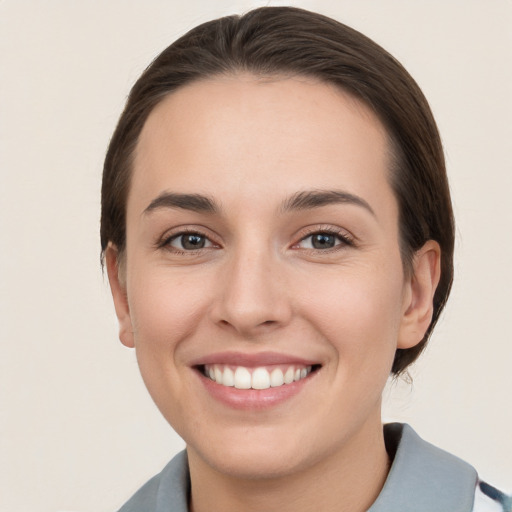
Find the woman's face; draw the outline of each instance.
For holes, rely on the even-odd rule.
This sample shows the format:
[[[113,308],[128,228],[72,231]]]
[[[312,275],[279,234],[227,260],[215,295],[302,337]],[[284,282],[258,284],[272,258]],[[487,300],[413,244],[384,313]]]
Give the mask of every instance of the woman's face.
[[[364,105],[336,88],[303,78],[263,80],[244,75],[201,81],[182,88],[162,101],[149,116],[138,143],[127,207],[127,244],[122,278],[118,281],[114,273],[115,251],[109,251],[110,273],[123,344],[135,347],[142,376],[159,409],[188,445],[189,453],[224,473],[251,476],[288,474],[363,445],[380,427],[380,400],[397,346],[407,347],[421,340],[422,332],[411,337],[406,325],[415,287],[404,276],[399,249],[397,203],[388,182],[390,165],[387,138],[383,126]]]

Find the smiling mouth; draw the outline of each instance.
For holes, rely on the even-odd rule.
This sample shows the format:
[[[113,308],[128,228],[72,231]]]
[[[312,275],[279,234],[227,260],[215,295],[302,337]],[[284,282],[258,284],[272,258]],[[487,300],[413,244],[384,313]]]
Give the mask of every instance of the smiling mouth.
[[[321,365],[302,365],[298,364],[290,365],[283,365],[267,367],[253,367],[235,366],[219,364],[208,364],[198,367],[199,371],[206,377],[218,384],[225,387],[231,387],[241,390],[262,390],[284,386],[306,379],[309,375],[319,369]]]

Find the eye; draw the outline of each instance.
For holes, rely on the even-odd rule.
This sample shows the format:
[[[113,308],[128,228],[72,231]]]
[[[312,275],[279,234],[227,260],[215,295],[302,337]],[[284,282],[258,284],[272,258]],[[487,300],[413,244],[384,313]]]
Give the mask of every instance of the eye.
[[[205,236],[199,233],[194,233],[182,233],[174,236],[167,241],[165,245],[172,247],[179,250],[186,251],[191,251],[211,247],[213,246],[213,243]]]
[[[313,233],[303,238],[296,246],[303,249],[308,249],[325,250],[332,249],[340,245],[352,245],[351,241],[346,237],[338,233],[334,233],[326,231],[322,231]]]

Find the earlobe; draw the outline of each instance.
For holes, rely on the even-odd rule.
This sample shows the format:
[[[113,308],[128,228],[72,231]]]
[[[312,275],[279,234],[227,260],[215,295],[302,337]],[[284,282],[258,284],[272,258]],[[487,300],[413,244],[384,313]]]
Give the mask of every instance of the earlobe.
[[[127,297],[125,277],[125,270],[120,265],[120,255],[118,249],[110,242],[105,252],[105,258],[108,277],[117,317],[119,324],[119,337],[121,342],[126,346],[131,348],[135,347],[129,306]]]
[[[397,347],[401,349],[408,349],[418,344],[423,338],[432,320],[434,295],[440,278],[440,266],[441,251],[439,245],[436,241],[430,240],[414,255],[412,272],[407,284],[407,288],[404,292],[404,311],[401,323]]]

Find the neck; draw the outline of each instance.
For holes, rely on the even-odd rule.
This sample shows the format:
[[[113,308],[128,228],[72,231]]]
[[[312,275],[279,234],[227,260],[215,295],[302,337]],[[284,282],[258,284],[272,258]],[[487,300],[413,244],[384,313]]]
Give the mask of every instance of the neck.
[[[383,486],[389,469],[389,461],[385,448],[382,426],[379,421],[378,428],[365,428],[361,430],[339,450],[335,451],[315,464],[299,470],[274,478],[244,478],[220,472],[207,463],[195,452],[188,447],[192,492],[190,508],[191,512],[221,511],[226,512],[273,510],[284,512],[304,512],[314,510],[325,512],[365,512],[375,500]]]

